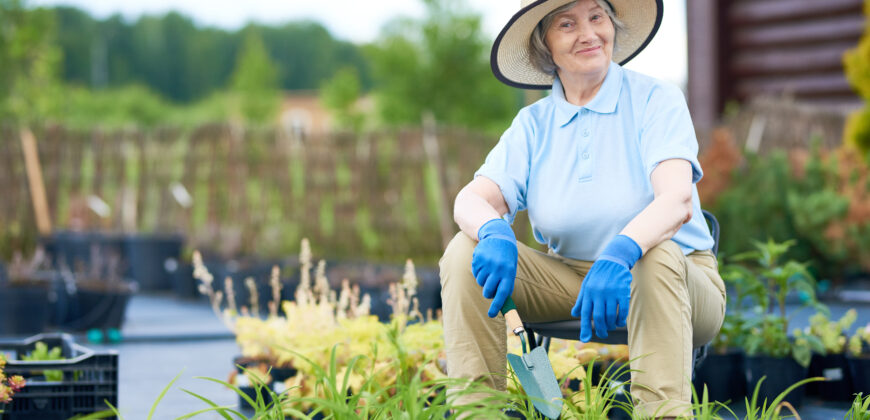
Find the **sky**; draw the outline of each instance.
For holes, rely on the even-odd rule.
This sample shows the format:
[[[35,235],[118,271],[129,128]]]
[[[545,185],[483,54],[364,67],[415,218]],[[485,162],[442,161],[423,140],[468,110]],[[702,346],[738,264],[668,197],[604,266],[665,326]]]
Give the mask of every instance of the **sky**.
[[[397,16],[420,17],[425,11],[421,0],[330,0],[322,1],[288,0],[250,0],[244,1],[216,0],[30,0],[30,5],[71,5],[85,10],[95,17],[102,19],[118,12],[130,21],[144,14],[164,14],[172,9],[190,17],[199,25],[217,27],[232,30],[240,28],[250,21],[269,24],[306,19],[318,21],[328,28],[334,37],[357,43],[362,43],[375,40],[382,25]],[[651,44],[626,67],[676,84],[684,88],[687,72],[685,14],[685,0],[663,0],[665,13],[663,22],[658,34]],[[502,27],[519,8],[519,0],[457,0],[466,3],[469,9],[480,13],[483,17],[484,32],[494,39]]]

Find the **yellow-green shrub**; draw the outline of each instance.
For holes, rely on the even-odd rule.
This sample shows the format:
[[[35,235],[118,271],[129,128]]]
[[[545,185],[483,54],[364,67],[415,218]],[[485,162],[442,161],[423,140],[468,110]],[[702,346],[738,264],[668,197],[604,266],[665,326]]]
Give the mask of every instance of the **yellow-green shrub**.
[[[843,61],[847,78],[857,92],[865,101],[865,107],[853,113],[848,119],[844,133],[844,142],[856,146],[865,153],[870,151],[870,108],[867,104],[870,99],[870,19],[865,24],[865,30],[857,46],[844,54]],[[870,0],[865,0],[864,7],[865,16],[870,17]]]

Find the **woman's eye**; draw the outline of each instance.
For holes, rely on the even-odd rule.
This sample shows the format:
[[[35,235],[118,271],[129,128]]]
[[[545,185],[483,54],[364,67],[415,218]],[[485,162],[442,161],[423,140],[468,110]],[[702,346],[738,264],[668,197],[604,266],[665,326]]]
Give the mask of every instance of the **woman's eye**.
[[[569,28],[571,27],[573,23],[569,21],[565,21],[561,23],[560,24],[559,26],[563,28]]]
[[[592,21],[597,21],[603,18],[602,17],[602,16],[597,14],[595,16],[594,14],[591,18]]]

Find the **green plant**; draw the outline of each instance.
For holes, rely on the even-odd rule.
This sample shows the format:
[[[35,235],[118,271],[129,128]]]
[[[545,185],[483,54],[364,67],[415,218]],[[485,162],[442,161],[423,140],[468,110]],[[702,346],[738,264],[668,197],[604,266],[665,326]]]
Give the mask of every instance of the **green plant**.
[[[733,277],[731,281],[744,285],[745,294],[755,302],[754,316],[746,318],[743,326],[748,335],[743,336],[742,346],[749,355],[763,354],[774,357],[786,357],[790,355],[804,367],[808,366],[813,351],[824,352],[821,340],[798,330],[793,331],[794,339],[788,338],[788,326],[790,318],[786,313],[785,303],[787,295],[791,292],[797,293],[803,301],[803,307],[813,306],[819,310],[827,313],[827,308],[818,302],[815,295],[814,278],[808,271],[805,264],[790,260],[780,263],[781,259],[795,241],[779,243],[769,239],[766,243],[754,241],[755,250],[735,256],[733,260],[749,264],[745,268],[732,271],[729,275]]]
[[[10,403],[15,393],[21,390],[26,384],[26,382],[23,377],[16,375],[17,376],[8,377],[5,375],[4,370],[7,361],[4,355],[0,353],[0,404],[6,404]],[[2,405],[0,405],[0,414],[3,414]]]
[[[51,361],[66,360],[62,355],[62,349],[59,347],[54,347],[49,350],[47,345],[43,342],[40,341],[35,344],[34,350],[27,354],[22,356],[21,360],[28,361]],[[56,382],[63,381],[63,372],[59,370],[46,370],[41,372],[47,381]]]
[[[850,309],[837,321],[831,321],[825,313],[819,312],[810,317],[810,325],[807,333],[819,339],[823,345],[826,354],[841,354],[845,351],[847,340],[845,333],[857,319],[857,311],[854,309]]]
[[[857,328],[853,336],[848,339],[848,353],[856,357],[865,355],[865,350],[870,344],[870,323],[866,326]]]
[[[845,420],[870,420],[870,395],[864,397],[862,393],[857,393],[848,411],[844,417]]]
[[[584,365],[578,365],[574,367],[584,373],[581,379],[580,389],[566,398],[563,413],[566,418],[570,418],[590,420],[599,419],[607,419],[612,410],[620,410],[631,415],[631,404],[627,401],[618,400],[619,395],[625,391],[625,383],[611,378],[621,378],[630,371],[628,363],[620,365],[610,364],[601,375],[596,384],[593,380],[593,366],[600,358],[595,357]]]
[[[731,286],[733,293],[728,293],[726,303],[727,307],[725,317],[719,333],[713,340],[712,345],[715,352],[719,354],[725,354],[730,349],[744,347],[744,341],[748,334],[745,314],[747,301],[751,301],[755,297],[761,297],[765,295],[765,288],[763,283],[759,281],[752,271],[743,265],[733,264],[724,264],[720,270],[721,275],[725,284]]]
[[[746,413],[744,420],[777,420],[782,418],[780,412],[783,407],[788,408],[795,416],[799,418],[793,406],[784,400],[789,393],[798,387],[810,382],[823,381],[825,378],[817,377],[804,379],[792,385],[781,393],[770,403],[765,399],[759,407],[758,395],[765,377],[762,377],[758,382],[753,392],[752,396],[745,399]]]
[[[733,182],[731,187],[721,193],[715,203],[710,203],[710,209],[716,216],[722,228],[720,243],[720,254],[727,257],[735,255],[745,250],[748,243],[759,238],[772,238],[780,241],[796,237],[788,212],[786,196],[791,180],[791,173],[787,156],[781,151],[774,151],[767,156],[761,156],[750,153],[745,154],[745,164],[738,167],[732,175]]]
[[[708,395],[708,391],[705,383],[700,399],[694,386],[692,387],[693,409],[695,414],[694,418],[700,420],[710,420],[721,419],[722,417],[718,415],[719,410],[724,409],[734,417],[737,417],[734,413],[725,403],[717,401],[710,401]]]
[[[870,99],[870,57],[870,23],[865,23],[865,30],[857,46],[845,52],[843,56],[845,75],[856,91],[865,101],[865,107],[853,113],[848,122],[844,134],[844,143],[854,145],[865,153],[870,152],[870,108],[867,104]],[[864,17],[870,17],[870,1],[864,1]]]

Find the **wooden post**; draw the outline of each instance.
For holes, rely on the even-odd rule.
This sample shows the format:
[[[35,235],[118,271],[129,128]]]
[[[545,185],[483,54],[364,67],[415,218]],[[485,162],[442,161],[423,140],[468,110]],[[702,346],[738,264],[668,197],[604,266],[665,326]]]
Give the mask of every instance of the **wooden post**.
[[[35,136],[29,128],[23,128],[20,132],[20,138],[24,155],[26,171],[30,190],[30,194],[34,210],[37,227],[40,234],[47,235],[51,233],[51,225],[50,214],[45,189]]]

